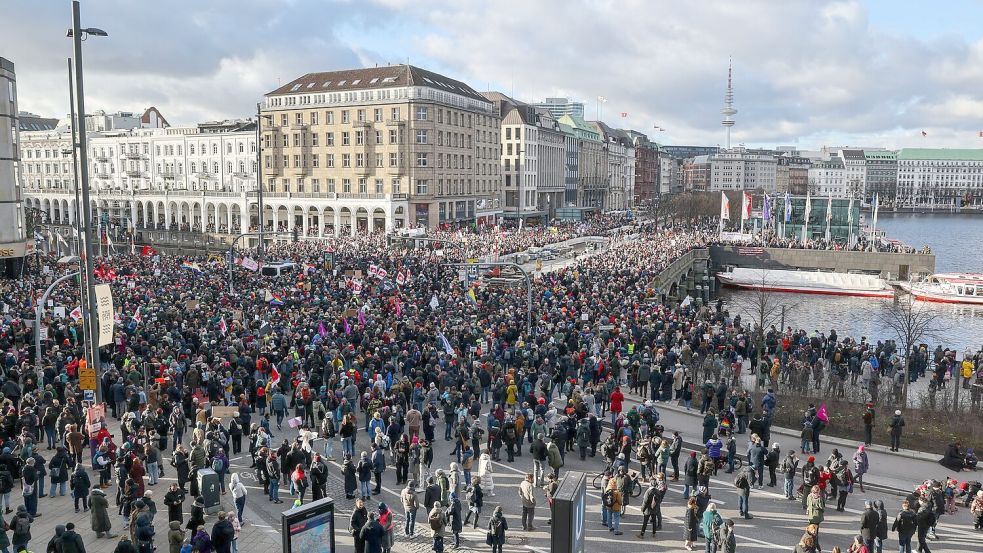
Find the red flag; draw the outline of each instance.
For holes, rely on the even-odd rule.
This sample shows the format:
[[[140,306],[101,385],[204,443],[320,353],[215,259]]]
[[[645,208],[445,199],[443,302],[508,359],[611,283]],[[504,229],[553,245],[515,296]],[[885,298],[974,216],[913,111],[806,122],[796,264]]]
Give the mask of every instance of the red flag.
[[[825,404],[822,404],[818,410],[816,416],[821,420],[825,422],[829,422],[829,418],[827,408]]]
[[[279,382],[280,378],[280,374],[277,369],[273,367],[270,374],[270,381],[271,385],[275,385]]]
[[[156,255],[159,253],[154,249],[147,245],[143,245],[141,252],[141,256],[146,257],[151,257]]]

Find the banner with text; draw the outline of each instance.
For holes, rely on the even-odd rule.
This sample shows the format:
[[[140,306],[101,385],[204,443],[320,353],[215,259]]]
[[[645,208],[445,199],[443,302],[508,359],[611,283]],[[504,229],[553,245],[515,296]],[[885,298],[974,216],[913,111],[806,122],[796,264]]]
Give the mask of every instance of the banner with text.
[[[99,329],[98,346],[110,345],[113,341],[114,320],[113,311],[114,313],[112,294],[109,284],[99,284],[94,287],[96,301]]]

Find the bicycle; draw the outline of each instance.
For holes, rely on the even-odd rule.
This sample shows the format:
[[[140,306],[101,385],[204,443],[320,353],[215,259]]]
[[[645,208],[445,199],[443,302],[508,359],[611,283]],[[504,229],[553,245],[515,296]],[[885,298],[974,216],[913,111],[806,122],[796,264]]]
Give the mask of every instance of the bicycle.
[[[627,489],[630,497],[639,497],[643,490],[643,486],[640,481],[637,472],[633,472],[628,475]],[[592,480],[592,487],[601,491],[604,479],[604,473],[597,473]]]

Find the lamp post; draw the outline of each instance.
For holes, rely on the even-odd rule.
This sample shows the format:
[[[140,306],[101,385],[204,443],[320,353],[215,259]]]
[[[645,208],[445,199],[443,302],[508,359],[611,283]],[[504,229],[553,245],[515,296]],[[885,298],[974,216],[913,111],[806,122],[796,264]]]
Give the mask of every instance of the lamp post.
[[[80,229],[83,245],[82,253],[85,294],[90,316],[85,322],[88,364],[98,372],[99,363],[98,328],[96,310],[92,256],[91,209],[89,195],[89,182],[87,158],[87,140],[85,128],[84,89],[83,78],[82,45],[83,37],[92,36],[109,36],[105,31],[95,28],[80,28],[80,4],[78,0],[72,0],[72,26],[67,36],[73,39],[73,55],[75,74],[75,105],[78,121],[73,127],[77,135],[77,141],[74,145],[78,153],[78,170],[82,205],[79,210],[80,219]],[[97,377],[96,401],[102,401],[101,386]]]

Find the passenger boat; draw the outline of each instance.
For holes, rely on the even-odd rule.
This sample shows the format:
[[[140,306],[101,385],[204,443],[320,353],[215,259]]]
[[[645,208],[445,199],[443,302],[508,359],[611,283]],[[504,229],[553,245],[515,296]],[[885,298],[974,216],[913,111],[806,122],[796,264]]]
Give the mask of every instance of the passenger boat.
[[[898,282],[897,286],[906,292],[914,296],[916,300],[931,302],[944,303],[983,305],[983,274],[977,273],[936,273],[921,281]]]
[[[727,271],[717,273],[717,278],[725,285],[746,289],[793,293],[850,296],[880,298],[893,298],[894,291],[885,279],[872,275],[831,272],[742,268],[733,268]]]

